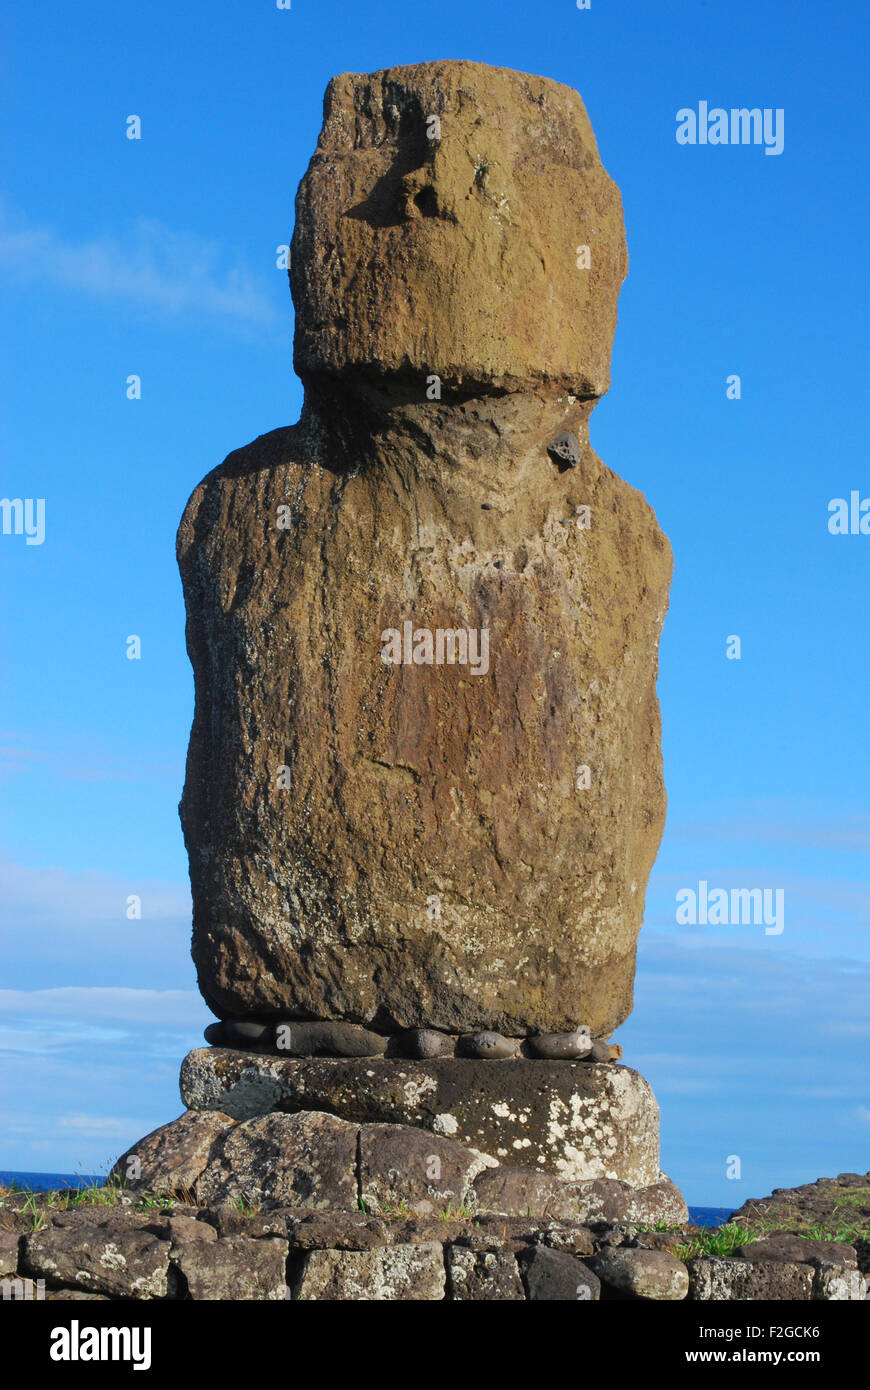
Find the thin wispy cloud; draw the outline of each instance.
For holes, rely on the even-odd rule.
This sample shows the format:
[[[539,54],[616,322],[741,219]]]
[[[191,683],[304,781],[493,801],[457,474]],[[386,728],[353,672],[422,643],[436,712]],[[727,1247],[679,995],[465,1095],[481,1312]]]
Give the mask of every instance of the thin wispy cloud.
[[[32,775],[32,764],[47,765],[53,776],[94,783],[123,781],[138,784],[144,780],[167,781],[180,785],[184,775],[184,761],[173,762],[156,759],[135,759],[98,747],[87,747],[80,739],[81,748],[77,748],[74,734],[62,744],[57,742],[52,746],[36,746],[35,740],[25,733],[8,733],[0,736],[0,782],[22,775]]]
[[[45,1020],[60,1019],[66,1023],[101,1020],[121,1023],[130,1026],[145,1024],[151,1027],[193,1028],[205,1007],[196,991],[100,987],[94,988],[69,987],[65,988],[34,990],[0,990],[0,1019],[26,1015],[36,1027]]]
[[[264,281],[269,261],[265,259],[262,277],[232,259],[223,245],[195,233],[175,229],[154,218],[141,218],[132,222],[124,235],[100,231],[87,238],[74,241],[53,226],[34,224],[0,209],[0,272],[6,280],[21,285],[54,286],[114,303],[132,303],[149,312],[169,318],[204,314],[253,329],[277,329],[283,321]]]
[[[0,858],[0,925],[11,934],[23,926],[30,930],[37,926],[59,925],[67,928],[98,927],[102,923],[116,930],[125,920],[126,895],[135,891],[141,895],[147,923],[152,926],[156,920],[183,921],[186,930],[190,915],[190,892],[187,884],[161,880],[125,880],[119,876],[91,870],[74,873],[52,866],[29,867]],[[128,925],[127,936],[134,933],[133,925]]]
[[[31,990],[0,990],[0,1056],[10,1058],[62,1056],[70,1058],[87,1055],[107,1061],[130,1053],[141,1056],[146,1050],[153,1055],[179,1056],[179,1049],[196,1041],[210,1016],[200,996],[195,991],[135,989],[102,987]]]
[[[195,974],[189,955],[191,907],[188,883],[103,873],[92,870],[73,873],[57,866],[20,864],[0,857],[0,977],[5,986],[28,989],[34,982],[49,990],[58,987],[107,990],[135,982],[137,998],[148,988],[162,992],[193,988]],[[131,895],[138,899],[139,919],[126,916]],[[87,994],[94,1005],[108,995]],[[11,989],[5,996],[8,1006]]]
[[[58,1117],[57,1128],[61,1131],[71,1131],[94,1137],[124,1139],[136,1123],[135,1118],[115,1116],[99,1116],[84,1114],[71,1114]]]
[[[812,802],[802,804],[768,799],[734,807],[729,814],[697,818],[689,822],[673,821],[668,823],[668,835],[674,840],[744,841],[754,845],[762,844],[866,854],[870,853],[870,815],[863,811],[845,812]]]

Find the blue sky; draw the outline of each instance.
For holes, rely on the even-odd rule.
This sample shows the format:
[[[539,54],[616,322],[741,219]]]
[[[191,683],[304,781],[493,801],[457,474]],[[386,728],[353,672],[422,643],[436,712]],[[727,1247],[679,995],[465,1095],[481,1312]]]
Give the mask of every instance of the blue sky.
[[[542,73],[580,90],[625,208],[631,271],[621,296],[610,393],[592,416],[591,442],[607,464],[646,494],[675,550],[675,576],[660,657],[668,826],[649,890],[633,1015],[617,1036],[655,1088],[662,1108],[663,1163],[692,1202],[733,1205],[773,1187],[870,1165],[870,907],[867,710],[869,537],[828,534],[829,499],[869,493],[868,434],[866,79],[869,22],[863,7],[689,0],[516,3],[296,0],[287,12],[266,0],[25,5],[16,0],[0,22],[3,87],[0,279],[9,316],[2,344],[2,496],[46,498],[45,543],[0,534],[0,1167],[100,1171],[125,1145],[178,1112],[177,1067],[208,1019],[190,964],[186,861],[176,812],[193,701],[173,536],[190,489],[233,448],[297,417],[302,393],[291,369],[292,303],[274,248],[291,240],[294,194],[319,132],[323,91],[330,75],[450,56]],[[676,143],[676,111],[702,102],[784,109],[784,151]],[[785,890],[785,928],[677,926],[674,894],[697,883]],[[141,894],[143,921],[126,920],[126,897]],[[728,374],[741,375],[742,399],[726,400]],[[128,635],[141,636],[142,660],[125,659]],[[142,140],[125,138],[128,115],[141,116]],[[142,400],[126,399],[126,378],[141,376]],[[741,660],[726,660],[726,637],[741,637]],[[725,1178],[732,1154],[741,1157],[742,1180]]]

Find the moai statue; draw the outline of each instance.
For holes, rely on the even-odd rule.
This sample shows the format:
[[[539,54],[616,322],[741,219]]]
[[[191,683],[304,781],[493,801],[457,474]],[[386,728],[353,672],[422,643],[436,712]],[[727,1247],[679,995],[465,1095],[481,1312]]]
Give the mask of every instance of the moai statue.
[[[665,810],[656,683],[658,646],[671,574],[671,551],[645,499],[599,460],[589,444],[589,415],[607,388],[619,289],[628,269],[619,192],[603,168],[580,95],[551,80],[453,60],[334,78],[327,91],[321,139],[298,192],[290,276],[296,310],[295,367],[306,388],[301,420],[236,451],[192,493],[178,536],[197,700],[181,811],[194,890],[194,957],[203,995],[219,1019],[256,1032],[280,1021],[361,1026],[387,1041],[413,1028],[455,1036],[488,1029],[511,1042],[588,1027],[590,1039],[605,1039],[629,1014],[646,883],[661,837]]]

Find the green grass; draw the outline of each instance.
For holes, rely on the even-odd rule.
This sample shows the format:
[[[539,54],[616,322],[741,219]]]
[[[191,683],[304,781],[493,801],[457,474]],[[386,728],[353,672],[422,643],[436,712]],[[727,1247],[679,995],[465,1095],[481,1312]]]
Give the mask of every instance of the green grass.
[[[445,1221],[466,1220],[471,1219],[476,1213],[469,1208],[462,1206],[454,1207],[449,1205],[438,1213],[439,1220]]]
[[[727,1257],[732,1256],[738,1247],[751,1241],[754,1237],[752,1232],[738,1225],[727,1224],[716,1228],[702,1228],[674,1249],[677,1258],[683,1261],[700,1256]]]
[[[249,1203],[242,1197],[237,1197],[231,1201],[230,1205],[233,1210],[246,1217],[250,1217],[259,1213],[259,1207]]]
[[[402,1199],[396,1206],[385,1204],[382,1206],[379,1214],[383,1219],[390,1220],[408,1219],[419,1215],[414,1209],[410,1207],[406,1199]]]
[[[862,1188],[853,1188],[844,1192],[842,1196],[838,1198],[834,1204],[834,1211],[843,1206],[865,1206],[870,1207],[870,1187],[864,1187]]]
[[[40,1210],[36,1205],[35,1194],[29,1193],[25,1199],[21,1209],[23,1213],[28,1213],[32,1216],[34,1233],[38,1233],[44,1226],[47,1220],[44,1210]]]
[[[714,1228],[702,1228],[674,1249],[675,1256],[683,1261],[702,1256],[726,1258],[732,1256],[738,1247],[752,1244],[766,1235],[795,1230],[794,1223],[786,1225],[774,1220],[769,1222],[762,1221],[750,1228],[737,1224],[730,1223]],[[794,1232],[807,1239],[822,1241],[837,1241],[849,1244],[861,1239],[870,1239],[870,1225],[854,1225],[835,1228],[822,1224],[809,1224]]]
[[[182,1189],[174,1193],[145,1193],[141,1195],[128,1191],[126,1178],[110,1175],[103,1186],[92,1182],[78,1188],[67,1187],[53,1190],[30,1189],[14,1182],[7,1187],[0,1187],[0,1208],[33,1215],[40,1214],[40,1224],[33,1226],[35,1230],[42,1229],[51,1211],[65,1211],[88,1207],[99,1208],[136,1207],[142,1210],[171,1210],[177,1206],[186,1207],[197,1205],[190,1190]]]
[[[8,1187],[0,1189],[0,1206],[10,1206],[18,1210],[31,1210],[36,1203],[43,1209],[68,1210],[83,1206],[116,1206],[123,1199],[125,1183],[121,1180],[110,1179],[103,1187],[92,1183],[80,1188],[70,1187],[48,1191],[26,1188],[15,1182]],[[13,1206],[19,1197],[24,1199],[24,1206]]]
[[[387,1203],[379,1204],[377,1214],[371,1210],[363,1198],[358,1198],[357,1209],[362,1214],[376,1217],[381,1220],[392,1221],[414,1219],[421,1215],[403,1198],[395,1205]],[[447,1221],[468,1220],[480,1214],[464,1206],[455,1207],[449,1205],[436,1214],[438,1220]]]

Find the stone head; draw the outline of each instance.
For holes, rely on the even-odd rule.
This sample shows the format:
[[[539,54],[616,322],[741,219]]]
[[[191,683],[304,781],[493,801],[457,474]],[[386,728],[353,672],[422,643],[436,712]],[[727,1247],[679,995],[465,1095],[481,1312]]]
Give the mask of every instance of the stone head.
[[[295,367],[304,382],[320,377],[370,377],[386,383],[437,376],[445,390],[468,394],[553,388],[589,400],[606,392],[618,294],[628,266],[619,190],[603,169],[582,100],[574,90],[550,80],[472,62],[446,61],[389,69],[371,75],[341,74],[328,84],[320,141],[298,191],[290,279],[296,308]]]

